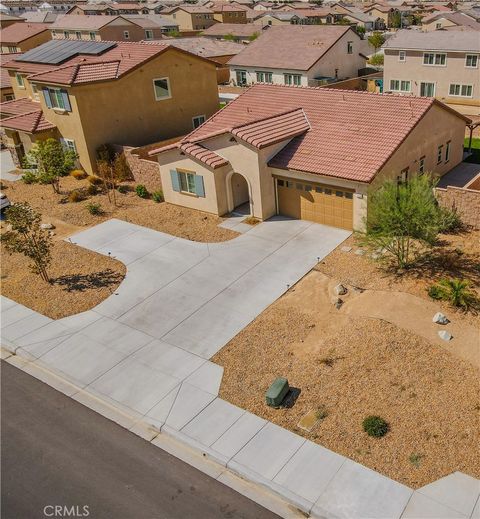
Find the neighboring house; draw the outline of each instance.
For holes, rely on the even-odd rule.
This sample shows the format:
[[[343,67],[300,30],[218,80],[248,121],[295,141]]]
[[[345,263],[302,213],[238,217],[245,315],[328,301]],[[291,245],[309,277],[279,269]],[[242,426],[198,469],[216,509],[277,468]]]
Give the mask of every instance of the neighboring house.
[[[21,23],[25,21],[23,18],[1,12],[0,15],[0,28],[3,29],[15,23]]]
[[[17,57],[21,56],[21,53],[13,53],[11,54],[0,54],[0,102],[10,101],[16,98],[15,97],[10,76],[7,71],[2,65],[7,62]]]
[[[477,20],[466,14],[461,12],[438,12],[422,19],[422,30],[427,32],[444,29],[449,30],[461,28],[467,30],[471,30],[480,31],[480,24]]]
[[[262,27],[280,25],[294,25],[301,24],[302,20],[295,12],[291,11],[287,12],[283,11],[266,11],[258,16],[257,16],[253,22],[255,25],[259,25]]]
[[[24,52],[40,45],[51,39],[50,32],[48,29],[48,25],[42,24],[33,24],[22,22],[24,23],[16,23],[2,30],[1,37],[1,53],[7,53]]]
[[[226,63],[245,48],[243,44],[227,41],[219,40],[203,37],[193,37],[191,38],[174,38],[168,41],[171,45],[205,58],[212,60],[217,67],[217,80],[218,84],[228,83],[230,76],[230,70]]]
[[[211,9],[198,5],[183,5],[165,9],[164,9],[161,15],[171,19],[178,24],[180,32],[202,31],[210,27],[217,22],[214,18],[214,13]]]
[[[137,3],[129,3],[123,2],[121,3],[117,3],[103,4],[105,3],[94,4],[76,5],[69,10],[66,14],[87,15],[107,15],[111,16],[115,15],[142,14],[142,5]]]
[[[78,153],[80,166],[90,173],[96,171],[96,151],[104,143],[139,146],[182,135],[196,127],[218,109],[218,94],[215,65],[212,61],[197,56],[165,43],[139,43],[54,40],[5,64],[12,80],[16,100],[0,104],[1,115],[15,114],[1,121],[17,164],[36,140],[54,137]]]
[[[480,37],[476,31],[444,31],[422,32],[403,30],[398,32],[384,44],[384,90],[406,94],[435,97],[465,113],[480,114]]]
[[[375,4],[374,6],[367,8],[364,12],[376,20],[379,19],[383,20],[384,26],[387,27],[392,27],[394,16],[399,12],[397,8],[386,5]]]
[[[429,98],[416,98],[323,88],[297,88],[273,85],[255,85],[223,108],[202,126],[176,143],[152,151],[150,155],[158,155],[163,194],[167,202],[220,215],[228,214],[238,207],[246,205],[248,214],[263,220],[277,214],[347,229],[364,230],[369,192],[387,179],[404,182],[419,172],[429,172],[442,176],[462,161],[465,130],[468,119],[436,100]]]
[[[341,25],[325,26],[290,25],[269,28],[256,40],[250,44],[240,53],[228,62],[231,72],[231,81],[238,86],[245,86],[257,83],[269,83],[302,86],[317,86],[326,81],[334,81],[358,76],[358,70],[364,68],[366,59],[362,52],[365,43],[350,26]]]
[[[253,39],[257,38],[263,32],[261,26],[254,24],[223,24],[217,23],[206,30],[202,32],[202,36],[218,39],[223,39],[226,37],[234,41],[247,43]]]
[[[383,19],[379,17],[377,18],[366,13],[360,12],[353,12],[344,15],[344,19],[358,27],[363,27],[366,32],[374,31],[378,30],[383,31],[385,28],[385,24]]]
[[[211,8],[214,14],[214,19],[220,23],[239,23],[243,24],[247,23],[247,9],[242,6],[238,5],[221,3],[216,3],[209,7]]]
[[[50,24],[54,22],[61,13],[56,12],[44,11],[38,11],[34,12],[28,12],[21,15],[21,18],[25,20],[29,23],[37,23]]]
[[[160,18],[159,22],[143,18],[133,18],[129,19],[123,16],[119,16],[69,15],[65,15],[58,18],[50,27],[52,39],[70,39],[104,41],[139,41],[155,39],[161,39],[163,34],[179,28],[171,20],[163,19],[163,26]]]
[[[1,5],[5,7],[9,14],[20,15],[30,12],[35,12],[39,10],[50,10],[54,12],[60,12],[65,13],[75,5],[75,3],[80,4],[86,4],[88,0],[77,0],[77,2],[73,2],[62,0],[50,0],[48,3],[41,0],[2,0]]]

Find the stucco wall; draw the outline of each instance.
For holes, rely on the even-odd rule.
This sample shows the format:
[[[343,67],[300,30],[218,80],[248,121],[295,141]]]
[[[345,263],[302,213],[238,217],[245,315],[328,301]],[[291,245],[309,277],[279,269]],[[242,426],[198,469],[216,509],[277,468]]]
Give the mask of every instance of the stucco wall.
[[[18,52],[25,52],[42,44],[50,40],[51,36],[49,30],[42,31],[43,32],[29,38],[21,42],[17,43],[13,43],[5,41],[1,41],[1,52],[6,53],[10,52],[9,47],[16,46]]]
[[[456,187],[449,186],[445,189],[441,188],[435,188],[435,194],[440,205],[449,209],[452,209],[457,211],[463,223],[480,230],[480,191]]]

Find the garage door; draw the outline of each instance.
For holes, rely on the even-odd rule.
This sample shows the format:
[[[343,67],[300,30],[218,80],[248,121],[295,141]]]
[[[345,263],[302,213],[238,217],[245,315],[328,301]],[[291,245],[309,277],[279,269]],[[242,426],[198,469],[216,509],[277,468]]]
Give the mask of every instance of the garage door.
[[[353,191],[345,188],[285,179],[276,178],[277,185],[279,213],[283,215],[350,230],[353,228]]]

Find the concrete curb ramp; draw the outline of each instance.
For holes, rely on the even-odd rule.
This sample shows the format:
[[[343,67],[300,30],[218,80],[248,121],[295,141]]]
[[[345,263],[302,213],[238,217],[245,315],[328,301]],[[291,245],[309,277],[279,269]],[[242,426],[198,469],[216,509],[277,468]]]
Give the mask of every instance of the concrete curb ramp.
[[[294,508],[318,518],[391,519],[479,517],[479,480],[457,472],[416,491],[218,398],[223,369],[207,360],[270,304],[348,236],[347,232],[305,222],[279,219],[263,223],[230,242],[215,244],[198,244],[116,220],[111,220],[72,237],[75,243],[103,253],[110,253],[127,264],[127,276],[115,294],[89,312],[54,321],[2,296],[2,355],[11,363],[155,444],[168,450],[174,441],[176,455],[284,517],[300,517]],[[280,496],[294,507],[280,506],[278,501],[239,479],[238,475]]]

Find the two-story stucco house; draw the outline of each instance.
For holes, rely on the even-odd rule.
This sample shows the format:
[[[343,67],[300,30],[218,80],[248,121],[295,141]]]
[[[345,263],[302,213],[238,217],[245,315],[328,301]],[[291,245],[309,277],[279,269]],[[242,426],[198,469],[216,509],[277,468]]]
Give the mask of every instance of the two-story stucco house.
[[[452,106],[463,113],[475,115],[480,113],[480,37],[477,31],[446,31],[422,32],[402,30],[384,44],[384,90],[403,94],[435,97]]]
[[[46,42],[52,38],[46,24],[34,23],[15,23],[1,30],[1,53],[8,53],[25,52]]]
[[[429,172],[442,176],[462,161],[465,129],[469,119],[434,99],[323,88],[293,87],[274,85],[254,85],[187,136],[174,144],[151,151],[152,156],[158,155],[163,192],[167,202],[220,215],[226,214],[241,206],[247,206],[246,213],[263,220],[278,214],[347,229],[363,230],[367,211],[369,190],[387,179],[405,182],[413,175]]]
[[[181,5],[175,7],[164,9],[161,15],[171,19],[178,24],[180,32],[187,33],[202,31],[217,23],[215,19],[213,10],[203,6],[197,5]]]
[[[215,62],[206,59],[165,43],[138,43],[53,40],[4,64],[10,75],[16,100],[0,104],[1,122],[8,139],[8,144],[18,162],[37,140],[54,137],[78,153],[80,165],[89,173],[96,170],[97,148],[107,143],[138,146],[182,135],[194,129],[218,109],[218,94]]]
[[[231,70],[231,82],[240,86],[250,85],[256,83],[266,83],[302,86],[316,86],[326,79],[333,80],[345,79],[358,76],[358,71],[365,66],[366,59],[363,53],[364,41],[349,25],[328,26],[292,25],[290,26],[272,26],[236,56],[228,62]]]

